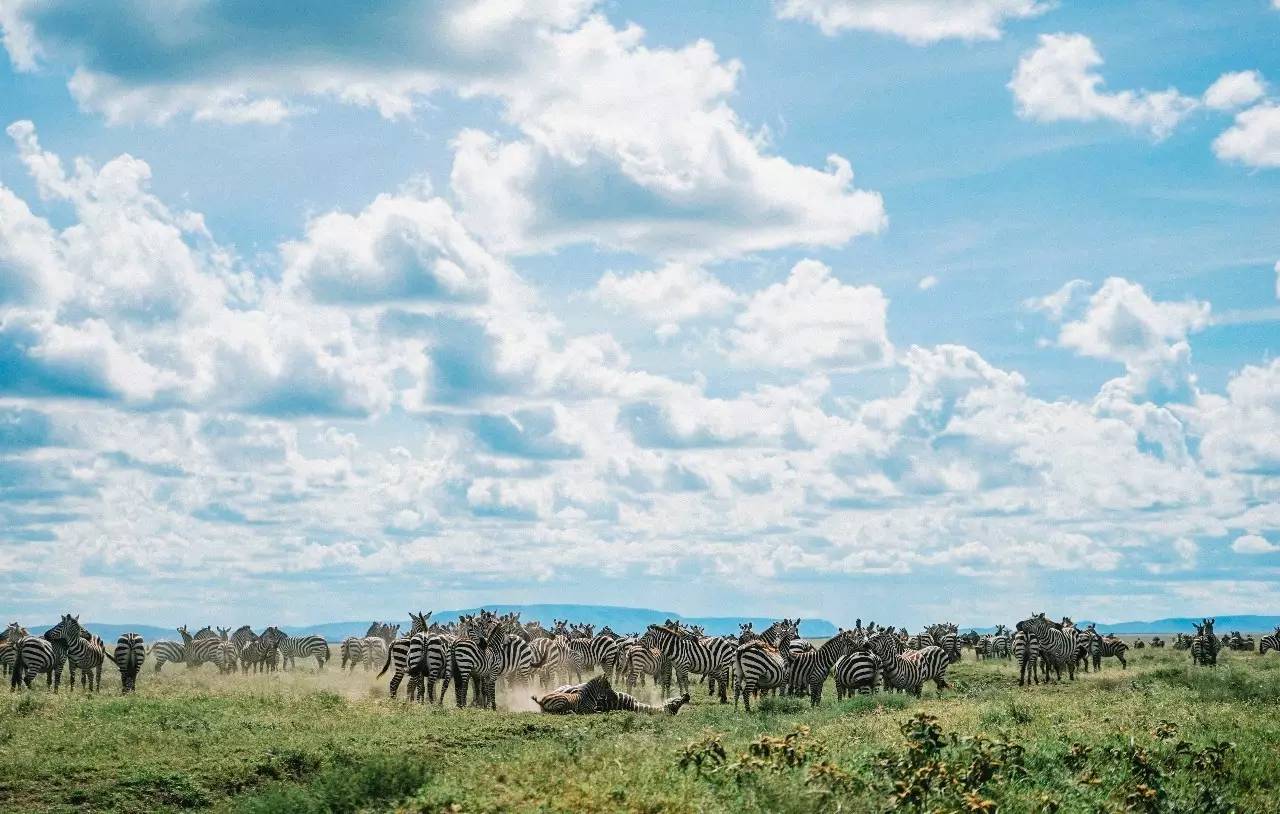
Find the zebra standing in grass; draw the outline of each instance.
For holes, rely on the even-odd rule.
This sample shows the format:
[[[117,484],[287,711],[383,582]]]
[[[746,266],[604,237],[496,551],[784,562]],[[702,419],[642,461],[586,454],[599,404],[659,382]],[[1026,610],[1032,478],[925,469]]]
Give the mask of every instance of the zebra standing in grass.
[[[1029,683],[1039,684],[1038,667],[1040,656],[1039,639],[1030,631],[1018,629],[1012,637],[1012,649],[1014,660],[1019,664],[1019,686],[1024,686]]]
[[[638,685],[643,686],[645,676],[652,676],[656,684],[659,680],[664,661],[661,652],[650,646],[646,640],[641,639],[628,642],[622,645],[621,668],[626,677],[626,685],[628,689],[633,689]]]
[[[131,632],[121,634],[111,655],[112,660],[120,672],[122,684],[122,693],[127,694],[133,692],[136,686],[136,680],[146,657],[146,650],[143,638],[139,634]]]
[[[752,693],[784,687],[788,679],[789,651],[788,645],[796,635],[794,629],[788,627],[779,634],[777,648],[762,639],[749,641],[738,646],[735,652],[735,681],[734,694],[736,711],[739,697],[743,700],[746,711],[750,713],[750,700]]]
[[[30,636],[26,630],[14,623],[9,626],[7,640],[14,649],[15,658],[10,678],[11,691],[22,685],[31,690],[31,684],[36,675],[44,672],[52,682],[51,674],[55,668],[55,654],[52,642],[42,637]]]
[[[1039,655],[1047,683],[1050,667],[1056,671],[1057,681],[1061,682],[1062,668],[1066,667],[1070,680],[1075,680],[1076,649],[1074,640],[1054,623],[1049,622],[1043,613],[1038,613],[1017,624],[1017,630],[1024,631],[1035,636],[1039,645]]]
[[[1259,646],[1259,651],[1260,655],[1264,655],[1270,650],[1275,650],[1280,651],[1280,625],[1278,625],[1272,633],[1262,637]]]
[[[196,668],[206,663],[214,664],[222,673],[227,671],[227,648],[223,646],[230,643],[223,640],[207,626],[193,636],[188,631],[188,626],[184,625],[176,630],[183,638],[185,662],[189,668]]]
[[[186,659],[186,652],[184,646],[178,642],[167,640],[163,640],[153,643],[151,653],[154,659],[154,670],[159,673],[163,665],[169,662],[183,663]]]
[[[77,617],[66,613],[60,622],[62,640],[67,653],[68,663],[81,670],[81,688],[96,692],[100,687],[103,661],[107,658],[101,639],[94,637],[86,639]],[[75,690],[74,677],[68,689]]]
[[[883,665],[879,658],[862,644],[858,648],[837,660],[833,668],[838,701],[855,694],[869,694],[875,690],[878,677],[883,669]]]
[[[444,681],[446,688],[449,675],[450,663],[449,654],[455,638],[449,634],[435,631],[429,631],[411,636],[409,649],[406,658],[406,675],[410,678],[407,693],[409,698],[424,702],[424,697],[434,703],[436,702],[435,688],[438,681]],[[439,697],[439,702],[442,707],[445,699],[445,693],[443,687]]]
[[[285,635],[277,628],[273,626],[265,629],[263,633],[246,642],[239,651],[239,660],[242,673],[247,674],[252,666],[254,672],[275,671],[278,661],[278,645]]]
[[[428,620],[433,612],[429,611],[424,614],[409,612],[411,619],[411,628],[407,636],[396,638],[390,642],[386,650],[384,665],[376,677],[380,678],[394,664],[394,672],[389,684],[389,696],[395,698],[400,684],[406,673],[408,655],[413,637],[421,634],[425,634],[428,628]]]
[[[281,641],[280,648],[283,670],[296,666],[295,659],[300,658],[306,659],[312,657],[316,659],[318,669],[323,669],[330,656],[329,646],[324,638],[318,635],[306,635],[295,637],[286,637]]]
[[[890,687],[907,691],[918,697],[921,695],[923,683],[932,679],[939,693],[950,686],[944,677],[950,662],[947,653],[940,647],[932,645],[907,654],[898,654],[896,643],[888,633],[879,633],[867,639],[867,645],[882,662],[886,689]]]
[[[13,623],[10,628],[0,632],[0,676],[8,676],[11,670],[15,659],[15,654],[13,646],[9,639],[11,632],[17,623]]]
[[[811,706],[817,706],[821,700],[823,686],[828,675],[839,659],[847,655],[854,645],[852,632],[842,629],[816,650],[793,655],[790,663],[792,684],[799,683],[806,690],[811,702]]]
[[[1216,620],[1212,618],[1204,618],[1201,625],[1196,625],[1197,634],[1191,644],[1193,664],[1204,666],[1216,666],[1219,652],[1221,645],[1214,633],[1213,626]]]
[[[1128,650],[1128,645],[1121,640],[1111,635],[1104,637],[1096,631],[1096,626],[1091,624],[1086,629],[1084,633],[1088,640],[1093,669],[1099,672],[1103,657],[1115,657],[1121,664],[1123,669],[1127,669],[1127,662],[1125,655]]]
[[[1011,637],[1006,627],[1000,623],[991,639],[990,651],[988,655],[992,658],[999,658],[1010,659],[1012,655],[1011,646]]]
[[[490,626],[484,610],[477,616],[468,616],[459,618],[460,634],[450,647],[450,672],[442,689],[442,693],[447,692],[449,680],[453,682],[457,707],[462,708],[466,706],[469,688],[474,690],[474,704],[483,707],[488,706],[488,700],[485,696],[485,678],[489,671],[487,637],[490,632]]]
[[[720,667],[713,659],[711,651],[703,645],[700,640],[680,628],[677,622],[670,626],[649,625],[647,630],[660,653],[671,663],[678,690],[682,693],[689,691],[689,673],[707,675],[717,673]]]
[[[53,650],[54,655],[53,670],[47,674],[47,687],[50,682],[55,693],[60,688],[64,663],[67,667],[69,680],[73,686],[75,682],[75,666],[67,663],[66,645],[62,637],[62,620],[60,622],[42,633],[40,637],[49,642]]]

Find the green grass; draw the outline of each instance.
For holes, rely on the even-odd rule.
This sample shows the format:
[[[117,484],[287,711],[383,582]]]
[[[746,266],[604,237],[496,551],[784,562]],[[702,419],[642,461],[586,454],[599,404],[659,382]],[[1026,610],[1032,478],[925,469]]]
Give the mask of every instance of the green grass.
[[[304,670],[276,675],[220,677],[210,669],[145,671],[136,696],[121,698],[116,682],[98,696],[37,691],[0,698],[0,811],[242,811],[246,812],[625,811],[663,812],[965,810],[1038,811],[1275,811],[1280,794],[1280,657],[1224,652],[1219,668],[1192,668],[1187,653],[1133,650],[1127,672],[1113,662],[1073,683],[1019,689],[1011,662],[964,662],[950,671],[957,689],[919,699],[882,694],[836,702],[830,685],[818,709],[792,698],[764,699],[750,716],[716,704],[695,685],[694,702],[676,717],[620,715],[557,718],[528,712],[527,692],[514,695],[510,712],[426,708],[389,699],[370,673]]]

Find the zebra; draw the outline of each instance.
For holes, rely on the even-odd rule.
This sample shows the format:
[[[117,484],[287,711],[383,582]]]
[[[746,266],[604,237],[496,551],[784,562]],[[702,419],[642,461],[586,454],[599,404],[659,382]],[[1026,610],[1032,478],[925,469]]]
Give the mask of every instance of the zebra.
[[[1090,653],[1091,645],[1090,638],[1086,632],[1076,627],[1071,617],[1063,616],[1059,629],[1073,641],[1077,669],[1087,673],[1090,667]]]
[[[949,623],[943,623],[929,626],[928,633],[932,639],[932,643],[943,648],[950,660],[954,663],[961,660],[961,649],[957,626]]]
[[[1203,666],[1216,666],[1219,652],[1221,645],[1214,633],[1213,626],[1216,620],[1212,618],[1204,618],[1201,625],[1196,625],[1197,634],[1191,643],[1191,647],[1193,664]]]
[[[187,626],[184,625],[176,630],[183,637],[185,662],[188,668],[196,668],[205,663],[212,663],[222,672],[226,672],[228,665],[228,646],[232,647],[229,642],[223,640],[208,625],[193,636],[188,631]],[[233,649],[230,655],[234,655]]]
[[[734,701],[736,710],[740,696],[743,701],[746,712],[750,712],[751,693],[785,686],[788,676],[789,644],[796,634],[793,628],[787,627],[778,634],[778,644],[776,648],[762,639],[739,645],[735,652],[734,663],[735,673]]]
[[[1035,635],[1039,645],[1039,656],[1047,683],[1050,667],[1054,670],[1060,683],[1063,666],[1067,668],[1069,679],[1075,681],[1076,657],[1076,649],[1074,640],[1054,623],[1049,622],[1043,613],[1038,613],[1017,624],[1016,629]]]
[[[278,661],[278,650],[279,642],[286,637],[278,628],[272,626],[265,629],[262,634],[246,642],[239,652],[239,660],[242,673],[247,674],[252,666],[254,672],[275,671]]]
[[[664,660],[660,651],[649,646],[647,642],[636,640],[622,645],[621,665],[626,677],[626,685],[629,690],[634,688],[638,684],[643,687],[645,675],[652,676],[656,683],[662,671]]]
[[[38,637],[32,636],[15,622],[8,627],[7,640],[14,649],[14,661],[10,678],[11,692],[22,686],[29,690],[33,680],[38,673],[45,673],[52,682],[51,675],[55,668],[55,654],[52,642],[42,636]]]
[[[680,692],[687,692],[689,685],[689,672],[707,675],[713,674],[718,675],[722,667],[728,667],[715,662],[711,651],[697,638],[680,629],[677,622],[674,627],[650,625],[647,629],[659,651],[672,664],[677,686]]]
[[[1089,648],[1093,668],[1096,672],[1101,669],[1102,657],[1115,657],[1121,664],[1123,669],[1127,669],[1127,661],[1124,654],[1128,651],[1128,645],[1113,635],[1104,637],[1097,632],[1095,625],[1091,625],[1086,629],[1085,634],[1088,638]]]
[[[162,667],[165,663],[172,662],[184,663],[186,659],[186,650],[181,643],[168,640],[156,641],[152,646],[151,653],[155,660],[154,668],[155,672],[160,672]]]
[[[469,687],[474,687],[476,706],[496,708],[496,700],[488,697],[490,671],[489,652],[487,637],[494,632],[493,625],[481,610],[481,616],[460,619],[461,634],[450,646],[450,673],[441,691],[446,693],[450,679],[454,683],[456,704],[459,709],[466,706]]]
[[[300,657],[304,659],[314,657],[317,663],[317,669],[323,669],[330,656],[330,652],[328,644],[324,638],[318,635],[307,635],[296,637],[285,637],[280,644],[280,651],[283,670],[296,666],[295,659]]]
[[[1164,640],[1157,636],[1153,636],[1150,643],[1150,647],[1155,648],[1163,648],[1167,645]]]
[[[62,630],[63,622],[61,621],[55,625],[47,629],[41,634],[41,638],[49,642],[53,650],[54,656],[53,668],[51,673],[47,673],[47,686],[51,683],[55,694],[59,689],[61,684],[63,665],[67,664],[69,678],[73,686],[75,681],[75,666],[67,663],[66,646],[65,642],[62,637]]]
[[[106,657],[105,650],[101,640],[96,637],[86,640],[83,635],[86,631],[81,628],[77,615],[64,614],[60,623],[61,635],[66,651],[69,664],[81,670],[81,688],[97,692],[101,684],[102,664]],[[69,690],[75,690],[74,676],[69,683]]]
[[[110,657],[120,672],[122,684],[122,694],[128,694],[135,690],[137,676],[141,669],[146,657],[146,650],[143,638],[139,634],[132,632],[125,632],[119,636],[116,646]]]
[[[403,637],[397,637],[387,645],[384,665],[376,677],[380,678],[394,663],[395,667],[389,686],[389,696],[395,699],[398,688],[406,673],[406,663],[412,637],[427,632],[428,620],[432,612],[415,614],[410,610],[411,624],[409,634]],[[370,642],[376,654],[377,645],[372,643],[373,637],[366,637],[365,642]],[[360,651],[364,653],[364,643],[362,642]]]
[[[1270,650],[1275,650],[1280,651],[1280,625],[1278,625],[1272,633],[1262,637],[1259,644],[1259,651],[1260,655],[1264,655]]]
[[[617,639],[607,636],[599,635],[594,637],[570,639],[568,645],[575,658],[575,664],[580,665],[584,672],[589,671],[598,666],[606,675],[617,673],[620,649]]]
[[[589,714],[595,712],[602,703],[605,696],[613,691],[607,676],[599,675],[582,684],[560,687],[539,697],[531,696],[542,712],[549,714]]]
[[[830,638],[818,649],[793,655],[790,661],[792,684],[799,683],[809,696],[812,706],[816,706],[820,703],[824,684],[828,675],[837,661],[849,653],[853,645],[852,632],[841,629],[836,636]]]
[[[361,642],[362,662],[366,671],[371,669],[376,662],[385,659],[389,652],[389,643],[381,636],[364,637]]]
[[[7,676],[11,670],[15,659],[15,653],[12,643],[8,640],[10,635],[10,628],[0,632],[0,676]]]
[[[427,700],[436,703],[435,689],[437,681],[448,681],[450,661],[449,654],[454,638],[447,634],[435,632],[416,633],[411,637],[406,658],[406,674],[409,678],[407,694],[410,699],[424,700],[424,688]],[[442,690],[439,697],[439,703],[443,705],[446,693]]]
[[[1019,686],[1024,686],[1028,683],[1039,684],[1038,667],[1040,656],[1040,648],[1039,641],[1035,634],[1025,630],[1017,630],[1012,637],[1012,650],[1014,658],[1019,663]]]
[[[1011,637],[1006,627],[1002,624],[997,626],[994,636],[992,636],[989,656],[993,658],[1003,658],[1007,660],[1012,658],[1011,643]]]
[[[661,705],[652,705],[641,702],[633,696],[626,693],[616,691],[606,695],[596,710],[600,712],[627,711],[653,715],[665,714],[676,715],[681,707],[690,702],[690,694],[686,692],[677,698],[672,698],[666,701]]]
[[[883,664],[875,654],[865,649],[858,649],[839,658],[833,667],[838,701],[856,694],[869,694],[875,690],[877,677],[882,672]]]
[[[923,683],[929,680],[933,681],[939,693],[950,686],[945,677],[946,670],[951,662],[947,654],[941,647],[933,645],[905,654],[899,654],[895,643],[887,633],[879,633],[867,639],[867,645],[882,662],[885,686],[907,691],[918,697],[922,694]]]

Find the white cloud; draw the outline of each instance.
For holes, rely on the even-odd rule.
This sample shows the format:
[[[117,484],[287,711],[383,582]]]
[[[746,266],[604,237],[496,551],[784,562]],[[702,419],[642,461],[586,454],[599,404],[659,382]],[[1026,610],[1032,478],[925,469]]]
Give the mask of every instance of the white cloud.
[[[754,294],[728,334],[728,357],[737,364],[789,368],[805,368],[814,365],[855,369],[886,364],[892,356],[892,347],[886,332],[887,299],[876,286],[848,286],[832,276],[830,268],[815,260],[804,260],[794,266],[785,282],[775,284]]]
[[[1233,125],[1214,140],[1213,151],[1218,158],[1225,161],[1232,161],[1256,168],[1271,168],[1280,167],[1280,106],[1268,101],[1237,113]]]
[[[825,35],[832,36],[847,30],[864,30],[898,37],[916,45],[926,45],[946,39],[977,40],[992,40],[1000,38],[1004,22],[1036,16],[1051,8],[1052,3],[1035,0],[976,0],[960,3],[949,0],[776,0],[775,9],[779,18],[804,20],[818,26]]]
[[[1073,279],[1066,283],[1054,293],[1038,298],[1032,298],[1025,301],[1024,305],[1033,310],[1042,311],[1055,320],[1061,320],[1065,312],[1074,305],[1079,296],[1090,289],[1091,285],[1088,281],[1080,279]]]
[[[935,275],[927,275],[918,282],[917,288],[922,291],[926,291],[936,286],[939,281]]]
[[[1233,541],[1231,547],[1234,552],[1241,554],[1265,554],[1280,551],[1280,546],[1272,543],[1257,534],[1247,534],[1239,537]]]
[[[1223,73],[1203,94],[1203,103],[1211,109],[1224,111],[1232,110],[1252,104],[1264,96],[1266,92],[1266,85],[1260,73],[1255,70]]]
[[[879,231],[886,221],[880,195],[854,188],[852,169],[845,158],[830,155],[826,171],[801,166],[769,153],[766,134],[748,130],[728,104],[741,68],[736,61],[722,62],[710,42],[700,41],[680,49],[648,48],[638,26],[616,29],[602,18],[593,18],[574,31],[550,35],[553,54],[518,82],[496,84],[487,89],[506,100],[506,116],[523,132],[522,140],[505,141],[468,129],[458,136],[451,182],[467,225],[501,250],[524,253],[585,241],[660,257],[692,259],[732,256],[790,245],[842,245],[854,237]]]
[[[1102,89],[1104,81],[1096,69],[1103,64],[1102,57],[1086,35],[1058,33],[1040,35],[1038,47],[1022,56],[1008,86],[1014,94],[1018,116],[1035,121],[1084,121],[1107,120],[1119,122],[1135,129],[1148,130],[1153,139],[1160,140],[1171,134],[1181,120],[1197,108],[1198,102],[1172,88],[1161,91],[1125,91],[1109,92]]]
[[[592,292],[593,298],[615,312],[637,315],[646,320],[679,329],[677,323],[687,320],[725,314],[739,299],[737,293],[699,266],[672,262],[652,271],[642,271],[624,275],[610,271],[601,277]]]

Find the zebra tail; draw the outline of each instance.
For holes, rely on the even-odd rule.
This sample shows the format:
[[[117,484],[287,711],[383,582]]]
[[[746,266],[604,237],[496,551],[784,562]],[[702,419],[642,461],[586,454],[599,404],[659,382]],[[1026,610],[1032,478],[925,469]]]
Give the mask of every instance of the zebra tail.
[[[379,678],[387,672],[392,661],[392,650],[388,646],[387,651],[386,661],[383,666],[381,671],[374,678]]]

